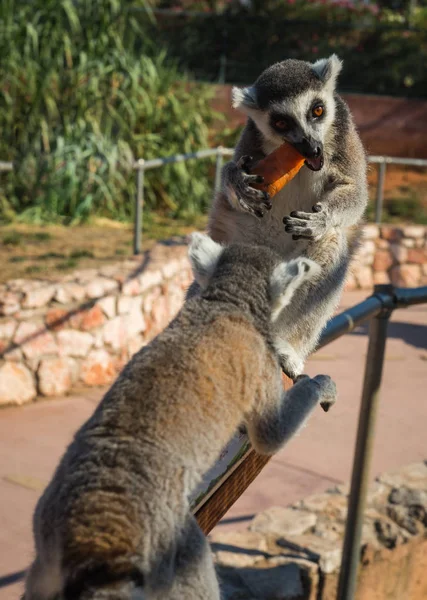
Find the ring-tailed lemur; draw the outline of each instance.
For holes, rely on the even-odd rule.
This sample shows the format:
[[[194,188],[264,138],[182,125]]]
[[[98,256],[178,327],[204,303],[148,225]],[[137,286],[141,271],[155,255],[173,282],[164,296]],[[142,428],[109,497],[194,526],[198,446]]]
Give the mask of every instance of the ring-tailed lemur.
[[[307,258],[285,262],[268,248],[239,245],[224,248],[203,234],[195,234],[190,247],[190,256],[195,276],[203,290],[199,296],[187,302],[172,323],[148,345],[141,349],[126,366],[91,417],[76,434],[37,506],[34,518],[36,557],[27,576],[24,600],[219,600],[220,595],[208,544],[190,511],[189,497],[218,456],[241,422],[245,421],[252,445],[261,453],[274,453],[295,434],[318,403],[333,404],[337,392],[330,377],[319,375],[312,379],[304,375],[287,393],[283,391],[279,362],[270,336],[271,320],[280,317],[298,287],[317,273],[319,267]]]
[[[220,243],[247,242],[270,246],[287,259],[299,256],[311,257],[323,267],[319,277],[300,288],[291,305],[277,323],[277,346],[284,372],[293,378],[302,372],[307,355],[315,348],[322,330],[339,302],[349,263],[356,249],[360,235],[360,224],[368,199],[365,153],[346,104],[335,92],[337,77],[341,69],[341,61],[335,56],[312,63],[296,60],[285,60],[266,69],[252,86],[243,89],[233,88],[232,95],[233,106],[247,114],[248,120],[236,148],[233,160],[224,166],[221,191],[216,195],[210,215],[208,230],[212,238]],[[306,165],[271,201],[265,193],[250,187],[258,176],[247,174],[249,158],[255,162],[279,147],[285,141],[294,146],[306,159]],[[191,286],[188,298],[196,292],[196,286]]]

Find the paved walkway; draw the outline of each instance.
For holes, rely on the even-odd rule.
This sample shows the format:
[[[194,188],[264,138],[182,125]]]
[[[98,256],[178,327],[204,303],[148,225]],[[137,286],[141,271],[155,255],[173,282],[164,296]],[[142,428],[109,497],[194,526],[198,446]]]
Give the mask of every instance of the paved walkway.
[[[219,528],[245,527],[253,514],[272,505],[286,505],[307,495],[321,491],[338,482],[349,481],[367,344],[367,328],[362,326],[356,333],[342,337],[322,350],[309,361],[307,369],[308,374],[328,373],[336,380],[340,394],[339,401],[329,413],[318,410],[302,433],[274,458],[229,512]],[[61,400],[40,402],[19,408],[8,408],[0,411],[0,600],[18,600],[23,584],[13,582],[27,566],[32,557],[31,515],[38,496],[50,477],[60,456],[75,430],[91,413],[102,394],[102,390],[87,391]],[[426,428],[427,416],[427,305],[395,312],[390,326],[381,402],[374,450],[372,474],[427,458]],[[342,307],[348,307],[362,300],[367,295],[354,292],[344,295]]]

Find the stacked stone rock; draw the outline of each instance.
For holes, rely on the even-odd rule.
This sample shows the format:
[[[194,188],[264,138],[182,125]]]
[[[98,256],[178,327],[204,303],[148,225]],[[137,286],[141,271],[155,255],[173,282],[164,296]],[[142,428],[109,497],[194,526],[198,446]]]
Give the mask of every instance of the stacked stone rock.
[[[211,535],[211,546],[222,583],[224,600],[296,600],[336,600],[337,589],[347,511],[347,486],[338,486],[326,492],[305,498],[291,507],[272,507],[257,515],[250,524],[248,530],[221,532],[221,526]],[[427,598],[427,466],[424,462],[410,465],[396,472],[383,474],[374,482],[369,490],[362,533],[359,579],[356,600],[422,600]]]
[[[167,245],[158,244],[148,256],[94,269],[80,270],[55,282],[39,280],[13,280],[0,287],[0,404],[20,404],[30,401],[38,396],[57,396],[66,393],[76,384],[92,386],[109,384],[132,355],[160,331],[173,317],[182,305],[186,290],[191,281],[191,274],[184,243]]]
[[[172,242],[168,244],[158,244],[145,258],[133,259],[95,269],[81,270],[56,281],[15,279],[0,286],[0,404],[21,404],[32,400],[38,396],[57,396],[66,393],[76,384],[89,386],[109,384],[134,352],[166,326],[182,305],[186,288],[192,279],[184,243]],[[399,286],[413,287],[427,284],[427,228],[420,226],[397,227],[366,225],[362,245],[353,265],[347,284],[347,290],[362,289],[369,291],[375,283],[392,283]]]
[[[411,226],[397,227],[384,225],[380,226],[370,224],[365,226],[362,244],[352,266],[351,272],[348,278],[346,290],[371,289],[374,284],[385,284],[390,283],[402,287],[415,287],[427,284],[427,227],[421,226]]]

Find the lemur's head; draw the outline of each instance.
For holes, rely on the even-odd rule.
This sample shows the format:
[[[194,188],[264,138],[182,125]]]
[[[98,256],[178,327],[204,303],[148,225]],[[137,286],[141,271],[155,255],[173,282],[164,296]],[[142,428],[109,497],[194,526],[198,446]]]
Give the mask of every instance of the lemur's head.
[[[320,266],[315,262],[307,258],[298,258],[288,261],[284,261],[266,246],[261,246],[238,244],[223,246],[215,242],[207,235],[200,233],[192,233],[189,248],[189,257],[195,279],[203,291],[216,279],[217,271],[221,271],[221,275],[233,279],[236,286],[243,288],[243,284],[248,282],[248,268],[257,270],[262,273],[261,278],[268,289],[268,294],[271,304],[271,318],[273,322],[278,318],[282,311],[291,301],[296,290],[305,282],[319,277],[321,272]]]
[[[290,59],[273,65],[264,71],[252,86],[245,88],[232,88],[232,106],[241,110],[252,119],[267,141],[278,147],[285,141],[295,147],[306,159],[306,165],[314,171],[320,170],[323,165],[323,149],[327,133],[334,120],[335,112],[334,95],[337,77],[343,65],[335,54],[328,58],[319,60],[314,63]]]

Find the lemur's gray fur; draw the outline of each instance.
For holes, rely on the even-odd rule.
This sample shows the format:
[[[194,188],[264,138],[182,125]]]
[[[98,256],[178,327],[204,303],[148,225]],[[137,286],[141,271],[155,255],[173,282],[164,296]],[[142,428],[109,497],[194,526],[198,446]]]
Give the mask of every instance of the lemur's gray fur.
[[[367,202],[366,156],[347,106],[334,90],[342,62],[335,56],[312,63],[296,60],[285,60],[266,69],[252,86],[244,89],[233,88],[233,106],[247,114],[248,120],[235,151],[233,160],[224,166],[221,189],[214,199],[208,230],[214,240],[221,243],[246,242],[270,246],[287,259],[302,256],[311,258],[323,267],[318,277],[300,288],[292,304],[278,320],[276,342],[284,372],[293,378],[302,372],[306,358],[316,345],[321,332],[339,302],[349,263],[356,249],[360,235],[360,225]],[[251,187],[257,176],[247,174],[249,158],[255,163],[281,145],[286,140],[306,156],[306,165],[271,201],[266,194]],[[317,118],[312,111],[319,105],[323,107],[323,115]],[[188,298],[198,291],[195,283],[189,290]]]
[[[101,402],[93,415],[76,434],[60,463],[53,478],[38,503],[34,518],[36,557],[27,576],[24,600],[219,600],[220,592],[207,542],[190,511],[188,498],[241,422],[245,422],[253,446],[261,453],[274,453],[295,434],[318,403],[334,403],[336,391],[331,378],[321,375],[312,379],[303,375],[287,393],[283,392],[280,367],[270,333],[271,319],[278,319],[299,286],[316,275],[319,268],[313,261],[302,259],[286,262],[268,248],[234,245],[224,248],[203,234],[194,234],[190,248],[190,256],[195,276],[202,289],[201,294],[187,302],[173,322],[156,338],[133,357]]]

